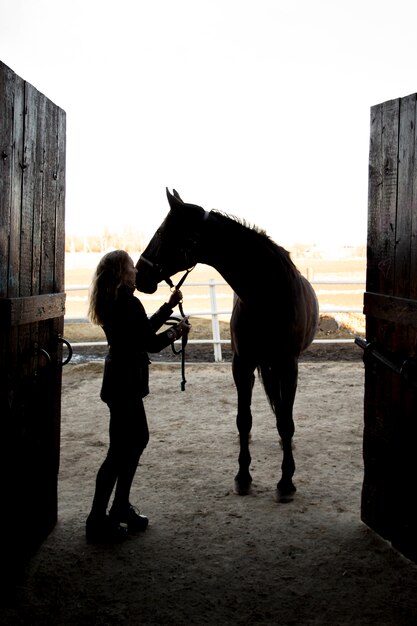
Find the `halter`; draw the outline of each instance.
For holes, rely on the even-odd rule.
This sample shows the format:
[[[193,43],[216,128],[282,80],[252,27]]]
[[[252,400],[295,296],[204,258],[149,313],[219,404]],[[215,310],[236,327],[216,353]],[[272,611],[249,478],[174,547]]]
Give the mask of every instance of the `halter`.
[[[169,275],[166,275],[161,265],[153,262],[147,258],[142,254],[139,260],[143,261],[160,275],[161,278],[167,283],[171,290],[180,289],[185,280],[190,272],[195,268],[196,262],[191,268],[187,269],[185,273],[176,286],[174,286]],[[207,221],[210,215],[209,211],[204,210],[204,214],[202,218],[203,223]],[[197,246],[198,241],[197,243],[196,239],[192,242],[194,246]],[[184,255],[186,261],[187,256],[188,255]],[[180,310],[182,314],[182,312],[180,306]]]
[[[179,290],[185,281],[188,275],[195,267],[195,265],[185,271],[185,272],[175,287],[169,275],[164,275],[162,268],[159,264],[153,262],[148,259],[142,254],[139,260],[143,261],[153,269],[157,271],[165,282],[166,282],[172,291]],[[178,305],[182,316],[185,317],[182,306],[182,299]]]

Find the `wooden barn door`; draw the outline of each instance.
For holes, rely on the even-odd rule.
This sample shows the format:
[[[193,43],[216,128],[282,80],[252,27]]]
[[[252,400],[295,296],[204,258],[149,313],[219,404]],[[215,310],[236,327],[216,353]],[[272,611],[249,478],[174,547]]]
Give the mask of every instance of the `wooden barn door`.
[[[4,64],[0,63],[0,352],[0,391],[1,525],[1,560],[7,552],[14,562],[25,557],[41,543],[55,525],[57,518],[57,478],[59,465],[61,372],[64,348],[61,340],[65,302],[64,283],[65,123],[65,113],[32,86],[20,78]]]
[[[416,149],[417,125],[416,110],[417,94],[372,106],[371,113],[368,227],[367,283],[364,301],[364,311],[366,315],[365,382],[364,475],[362,498],[362,520],[389,541],[407,557],[417,562],[417,292],[417,153]]]

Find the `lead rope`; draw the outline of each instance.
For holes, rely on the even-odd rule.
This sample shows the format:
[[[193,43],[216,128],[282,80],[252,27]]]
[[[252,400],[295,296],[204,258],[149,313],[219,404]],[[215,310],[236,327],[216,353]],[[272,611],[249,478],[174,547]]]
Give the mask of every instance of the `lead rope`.
[[[182,335],[181,340],[181,349],[177,350],[176,349],[173,342],[171,345],[171,348],[174,355],[178,355],[181,354],[181,373],[182,377],[181,384],[181,390],[184,391],[185,389],[185,385],[187,381],[185,377],[185,349],[187,342],[187,335]],[[166,324],[174,325],[178,322],[178,318],[172,317],[166,321]]]
[[[181,354],[181,373],[182,377],[181,386],[181,391],[184,391],[186,382],[185,373],[185,349],[187,344],[188,338],[188,334],[183,334],[181,338],[181,350],[176,350],[174,346],[174,341],[171,345],[172,350],[175,355]],[[180,289],[187,277],[189,273],[193,270],[195,266],[187,270],[175,287],[169,277],[163,278],[168,285],[173,291]],[[184,319],[185,315],[182,304],[182,299],[178,304],[179,309],[182,316]],[[171,325],[179,321],[175,318],[170,318],[166,321],[175,320]]]

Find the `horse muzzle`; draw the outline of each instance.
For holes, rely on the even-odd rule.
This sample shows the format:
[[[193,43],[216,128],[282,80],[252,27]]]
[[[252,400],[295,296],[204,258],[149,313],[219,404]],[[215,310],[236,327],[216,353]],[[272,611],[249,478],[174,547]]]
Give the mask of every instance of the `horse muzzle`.
[[[136,265],[137,272],[136,277],[136,286],[138,290],[142,292],[151,294],[155,292],[158,288],[158,284],[162,279],[160,272],[156,271],[155,266],[146,259],[140,257]]]

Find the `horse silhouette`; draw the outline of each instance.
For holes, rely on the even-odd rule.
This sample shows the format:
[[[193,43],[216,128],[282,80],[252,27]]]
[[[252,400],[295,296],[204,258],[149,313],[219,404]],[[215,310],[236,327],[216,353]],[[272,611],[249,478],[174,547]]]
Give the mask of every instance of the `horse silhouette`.
[[[230,322],[232,351],[232,371],[237,393],[237,428],[239,433],[240,449],[238,460],[239,468],[235,480],[235,491],[242,495],[249,493],[252,480],[250,472],[250,436],[252,425],[251,401],[256,369],[260,376],[268,399],[275,416],[282,447],[281,477],[277,484],[278,501],[290,501],[296,489],[293,483],[295,468],[292,446],[294,431],[293,406],[297,387],[299,355],[312,343],[318,323],[318,302],[312,286],[298,270],[285,249],[278,245],[263,231],[225,213],[214,210],[207,212],[200,206],[183,202],[176,190],[171,194],[167,188],[167,193],[170,209],[165,219],[153,236],[137,263],[137,288],[144,293],[155,293],[159,282],[166,279],[171,285],[170,277],[179,272],[189,270],[200,262],[215,268],[234,291],[234,303]]]

